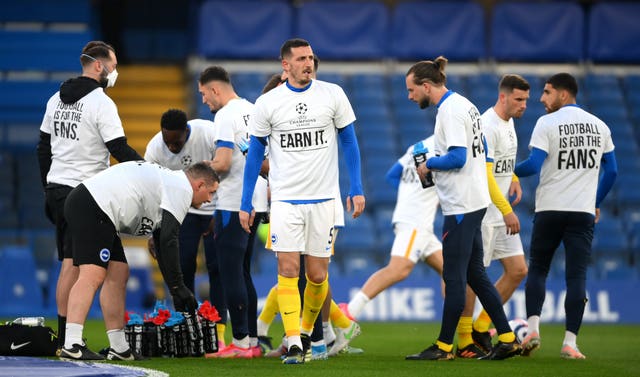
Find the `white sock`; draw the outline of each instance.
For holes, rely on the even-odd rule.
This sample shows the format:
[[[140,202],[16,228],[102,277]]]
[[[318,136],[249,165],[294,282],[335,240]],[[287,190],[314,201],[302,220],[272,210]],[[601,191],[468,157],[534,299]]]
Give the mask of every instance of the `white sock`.
[[[577,339],[577,335],[569,331],[565,331],[565,337],[563,343],[563,345],[568,345],[574,348],[577,348],[577,344],[576,343]]]
[[[527,319],[528,325],[528,333],[537,332],[539,335],[540,333],[539,325],[540,321],[540,316],[534,315],[535,316],[531,316]]]
[[[323,329],[323,337],[326,344],[330,344],[335,341],[336,337],[334,330],[329,321],[322,323]]]
[[[287,339],[287,345],[289,350],[293,345],[297,345],[302,351],[302,345],[301,338],[299,335],[295,335],[293,336],[288,336]]]
[[[257,335],[260,336],[268,336],[268,332],[270,325],[270,324],[258,319],[257,322]]]
[[[258,338],[256,337],[251,337],[249,338],[250,344],[250,346],[253,347],[258,346]]]
[[[65,341],[64,348],[69,349],[73,348],[73,344],[84,345],[82,340],[83,328],[83,324],[71,323],[67,323],[65,330]]]
[[[352,299],[349,303],[348,306],[349,313],[355,318],[359,318],[358,317],[364,308],[369,302],[370,298],[368,297],[360,290]]]
[[[130,347],[125,338],[124,329],[115,329],[113,330],[108,330],[107,335],[109,340],[110,346],[115,352],[121,353],[127,351]]]
[[[244,338],[238,340],[238,339],[233,338],[233,344],[237,346],[239,348],[248,349],[250,346],[250,341],[249,336],[245,336]]]

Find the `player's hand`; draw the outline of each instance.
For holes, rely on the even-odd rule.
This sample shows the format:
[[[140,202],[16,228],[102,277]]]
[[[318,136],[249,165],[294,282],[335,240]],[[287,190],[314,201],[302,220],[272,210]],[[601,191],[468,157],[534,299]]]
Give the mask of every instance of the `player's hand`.
[[[174,303],[175,310],[181,312],[194,312],[198,307],[198,303],[193,294],[183,283],[179,283],[181,284],[176,287],[172,288],[170,293],[171,293]]]
[[[597,208],[595,210],[595,216],[594,223],[598,224],[600,217],[600,210],[601,209]]]
[[[513,211],[508,214],[503,216],[506,228],[506,232],[508,235],[512,235],[516,234],[520,232],[520,225],[519,220],[516,214]]]
[[[423,163],[418,166],[417,166],[416,170],[419,177],[420,181],[424,181],[425,179],[427,174],[431,171],[430,169],[426,167],[426,163]]]
[[[156,253],[155,244],[153,237],[149,237],[148,242],[148,250],[151,255],[154,259],[157,259]]]
[[[251,233],[250,229],[253,224],[255,217],[255,210],[252,210],[250,214],[248,212],[240,210],[239,213],[239,220],[242,227],[247,233]]]
[[[215,217],[213,216],[211,216],[211,220],[207,228],[202,234],[202,236],[207,236],[213,232],[214,231],[215,223]]]
[[[519,181],[512,181],[510,185],[509,192],[508,191],[509,198],[510,198],[514,196],[516,197],[511,201],[511,205],[514,206],[518,204],[521,200],[522,194],[522,189]]]
[[[353,207],[352,218],[356,218],[361,215],[365,208],[365,197],[362,195],[356,195],[352,198],[347,195],[346,202],[347,212],[351,212]]]

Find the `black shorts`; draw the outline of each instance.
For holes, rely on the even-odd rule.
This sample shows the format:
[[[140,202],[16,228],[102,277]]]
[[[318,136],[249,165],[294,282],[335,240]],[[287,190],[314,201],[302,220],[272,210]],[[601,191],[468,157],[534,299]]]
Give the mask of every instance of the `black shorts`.
[[[114,225],[110,219],[100,208],[85,186],[81,183],[69,194],[66,201],[64,214],[71,234],[74,265],[93,264],[107,268],[109,260],[127,263],[122,244]]]
[[[58,260],[62,261],[65,258],[72,258],[71,237],[66,220],[64,216],[64,207],[66,199],[69,194],[73,189],[72,187],[58,184],[48,184],[45,191],[46,200],[45,209],[47,217],[54,223],[56,230],[56,243],[58,256]]]

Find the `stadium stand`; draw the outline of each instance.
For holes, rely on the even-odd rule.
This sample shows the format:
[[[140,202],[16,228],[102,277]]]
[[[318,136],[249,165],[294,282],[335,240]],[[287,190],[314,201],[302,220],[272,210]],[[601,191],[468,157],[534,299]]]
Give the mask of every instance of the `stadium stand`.
[[[149,138],[157,131],[160,114],[170,107],[191,108],[192,118],[213,119],[196,89],[200,66],[211,63],[233,66],[235,62],[252,62],[239,70],[229,69],[238,94],[255,102],[277,58],[280,43],[293,36],[308,38],[322,61],[319,78],[342,85],[355,108],[363,166],[363,178],[367,195],[367,217],[349,222],[337,241],[339,273],[367,273],[385,262],[394,235],[390,223],[396,193],[384,180],[384,173],[409,146],[432,132],[435,120],[435,108],[421,110],[406,98],[405,72],[411,61],[445,55],[451,62],[447,86],[471,99],[482,112],[495,103],[497,81],[501,73],[516,67],[533,86],[526,114],[515,122],[519,141],[518,160],[526,158],[531,130],[544,109],[538,100],[547,74],[552,70],[567,68],[580,78],[579,103],[606,121],[612,129],[619,166],[619,178],[603,207],[603,220],[597,225],[592,276],[601,279],[639,279],[640,271],[640,207],[640,165],[640,47],[639,4],[631,2],[501,2],[484,7],[473,1],[322,2],[258,1],[193,1],[179,9],[169,1],[142,0],[123,7],[122,52],[134,65],[120,65],[118,84],[109,91],[119,108],[129,140],[141,154]],[[0,249],[8,251],[11,244],[29,251],[38,274],[51,261],[53,233],[42,211],[43,202],[34,150],[47,98],[56,91],[62,80],[79,73],[78,51],[88,40],[101,37],[90,0],[35,1],[24,0],[3,5],[0,21],[0,206]],[[525,251],[529,242],[537,177],[521,180],[525,195],[516,210],[521,219]],[[273,258],[260,257],[256,269],[272,274]],[[561,249],[551,271],[553,277],[563,278]],[[345,165],[341,159],[340,187],[344,194],[349,189]],[[375,256],[363,264],[357,261],[365,252]],[[138,15],[143,9],[154,16],[141,19]],[[16,253],[1,251],[0,258],[8,258]],[[436,230],[442,226],[442,215],[437,216]],[[192,65],[189,56],[202,64]]]

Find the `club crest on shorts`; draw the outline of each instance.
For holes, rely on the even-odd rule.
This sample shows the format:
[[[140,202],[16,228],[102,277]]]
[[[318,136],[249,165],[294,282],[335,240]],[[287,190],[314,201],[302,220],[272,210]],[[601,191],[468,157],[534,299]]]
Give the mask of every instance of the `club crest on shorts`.
[[[108,249],[104,248],[99,253],[100,260],[106,263],[107,262],[110,260],[110,252]]]
[[[271,236],[271,243],[272,245],[276,244],[278,240],[278,236],[274,233],[272,233]]]

